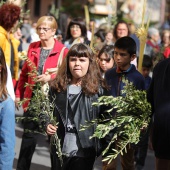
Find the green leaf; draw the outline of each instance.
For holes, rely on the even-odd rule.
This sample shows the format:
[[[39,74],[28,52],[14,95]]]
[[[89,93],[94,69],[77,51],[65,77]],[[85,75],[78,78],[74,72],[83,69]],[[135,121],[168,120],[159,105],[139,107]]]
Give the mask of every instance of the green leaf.
[[[110,107],[107,111],[107,118],[106,118],[104,113],[102,119],[100,119],[96,120],[95,125],[98,121],[94,134],[90,138],[96,137],[100,139],[105,137],[112,131],[114,131],[112,138],[110,142],[106,148],[102,153],[103,157],[107,152],[107,156],[102,160],[105,161],[111,162],[112,159],[114,159],[120,154],[127,152],[127,148],[132,143],[136,144],[139,142],[141,129],[143,127],[147,127],[150,121],[151,109],[151,105],[147,102],[146,93],[145,91],[136,90],[132,83],[127,80],[123,79],[123,83],[125,83],[124,89],[120,92],[124,95],[122,96],[115,97],[111,96],[103,96],[98,99],[98,102],[93,103],[94,107],[95,106],[105,105]],[[86,127],[83,127],[83,130],[90,126],[87,125],[92,125],[92,120],[91,122],[87,122]],[[111,148],[111,153],[109,153],[109,147],[113,147],[112,143],[114,143],[116,147],[115,148]],[[111,114],[113,110],[116,110],[116,113],[114,117]]]

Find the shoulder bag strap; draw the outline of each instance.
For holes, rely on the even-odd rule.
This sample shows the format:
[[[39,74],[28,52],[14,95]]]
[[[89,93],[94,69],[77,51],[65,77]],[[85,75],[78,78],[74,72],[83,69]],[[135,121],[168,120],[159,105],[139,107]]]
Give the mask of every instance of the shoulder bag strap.
[[[63,58],[64,51],[66,48],[67,47],[63,47],[59,55],[57,66],[57,67],[61,66]]]

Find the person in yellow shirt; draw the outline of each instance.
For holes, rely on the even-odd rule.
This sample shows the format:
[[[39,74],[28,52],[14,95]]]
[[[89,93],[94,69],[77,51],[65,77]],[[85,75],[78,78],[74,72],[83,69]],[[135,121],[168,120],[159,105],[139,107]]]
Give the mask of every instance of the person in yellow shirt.
[[[0,8],[0,46],[2,49],[5,55],[5,58],[6,62],[10,69],[11,73],[13,79],[17,81],[18,79],[19,64],[18,51],[18,47],[20,43],[19,40],[18,40],[14,37],[13,32],[17,25],[18,25],[18,21],[20,17],[20,13],[21,11],[20,7],[10,2],[6,2],[8,3],[4,3]]]

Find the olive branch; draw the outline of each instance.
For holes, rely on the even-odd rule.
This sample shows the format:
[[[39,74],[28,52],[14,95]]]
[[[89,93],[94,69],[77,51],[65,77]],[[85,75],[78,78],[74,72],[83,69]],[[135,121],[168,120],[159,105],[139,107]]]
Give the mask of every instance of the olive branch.
[[[46,89],[46,91],[43,91],[41,82],[36,82],[38,73],[35,65],[29,58],[24,56],[25,57],[20,59],[25,59],[28,64],[29,67],[31,67],[31,71],[28,74],[28,76],[32,77],[32,78],[36,83],[32,85],[32,84],[25,83],[25,87],[27,86],[31,89],[33,94],[29,106],[28,104],[27,112],[28,110],[30,116],[28,117],[17,117],[16,120],[17,122],[24,121],[28,122],[32,121],[33,122],[38,123],[39,128],[37,131],[33,131],[28,129],[24,129],[25,132],[30,132],[43,134],[43,135],[47,136],[46,129],[47,122],[50,122],[53,126],[57,126],[59,124],[53,115],[54,108],[55,106],[54,100],[53,98],[51,102],[48,95],[49,88]],[[57,133],[56,133],[50,137],[50,145],[54,145],[56,149],[56,153],[58,156],[60,161],[61,167],[63,163],[62,154],[60,142],[60,140],[58,137]],[[22,101],[18,102],[19,105],[22,106],[21,105],[31,99],[24,98]]]
[[[140,141],[141,135],[141,131],[147,130],[148,125],[150,121],[151,109],[151,105],[147,101],[146,95],[146,91],[136,90],[132,83],[127,80],[123,79],[124,84],[125,82],[124,90],[122,90],[122,96],[115,97],[111,96],[103,96],[98,99],[98,102],[93,103],[94,106],[105,106],[110,108],[106,112],[102,114],[102,118],[93,120],[91,122],[87,122],[85,126],[82,126],[81,130],[84,130],[93,124],[97,124],[94,134],[90,138],[96,137],[100,139],[105,138],[107,135],[112,134],[112,138],[105,149],[102,153],[103,157],[104,157],[103,161],[108,161],[108,164],[120,154],[123,155],[124,152],[127,152],[127,148],[132,144],[136,144]]]

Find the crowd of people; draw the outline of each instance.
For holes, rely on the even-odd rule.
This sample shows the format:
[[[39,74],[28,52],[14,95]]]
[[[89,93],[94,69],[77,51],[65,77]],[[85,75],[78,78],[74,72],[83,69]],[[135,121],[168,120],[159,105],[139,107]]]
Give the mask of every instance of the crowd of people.
[[[55,147],[51,146],[51,170],[92,170],[94,167],[95,158],[101,155],[102,151],[106,145],[112,138],[111,133],[109,138],[103,140],[89,139],[94,133],[96,127],[92,126],[84,131],[80,131],[80,125],[85,125],[85,123],[101,117],[106,110],[106,107],[95,107],[91,104],[97,101],[100,96],[109,95],[116,97],[121,96],[121,91],[124,87],[122,77],[128,79],[139,90],[146,90],[148,99],[151,104],[152,108],[151,122],[136,146],[130,145],[124,153],[120,156],[122,169],[125,170],[143,170],[145,163],[149,141],[151,141],[156,159],[156,170],[170,170],[170,148],[169,144],[170,134],[169,120],[170,104],[170,83],[169,79],[170,73],[170,30],[165,29],[160,32],[159,29],[152,26],[148,30],[148,37],[145,48],[141,74],[138,70],[138,63],[140,43],[132,29],[134,25],[123,20],[118,21],[114,27],[105,28],[99,27],[95,28],[95,20],[91,20],[90,24],[87,28],[84,18],[78,17],[70,20],[64,37],[58,34],[58,26],[57,21],[54,16],[50,15],[41,16],[36,23],[30,24],[28,15],[24,17],[22,25],[18,24],[20,17],[21,11],[20,7],[12,3],[6,2],[0,8],[0,96],[0,170],[12,170],[14,156],[15,140],[15,107],[18,108],[18,103],[26,98],[27,100],[22,106],[24,110],[23,117],[33,117],[33,114],[28,109],[35,94],[33,92],[37,83],[41,83],[42,86],[47,83],[49,84],[49,97],[50,101],[55,103],[54,115],[60,123],[56,126],[50,122],[48,115],[41,121],[42,127],[50,137],[57,133],[60,139],[63,156],[63,164],[62,166]],[[24,130],[20,150],[19,158],[17,164],[17,170],[30,170],[31,162],[37,143],[37,134],[33,132],[39,129],[39,124],[32,121],[23,121],[23,126]],[[111,163],[103,162],[101,169],[108,170],[116,170],[116,159],[113,159]],[[23,62],[18,57],[18,51],[27,51],[27,60]],[[34,75],[30,75],[34,69],[37,71]],[[92,26],[95,32],[92,36]],[[90,48],[92,43],[93,48]]]

